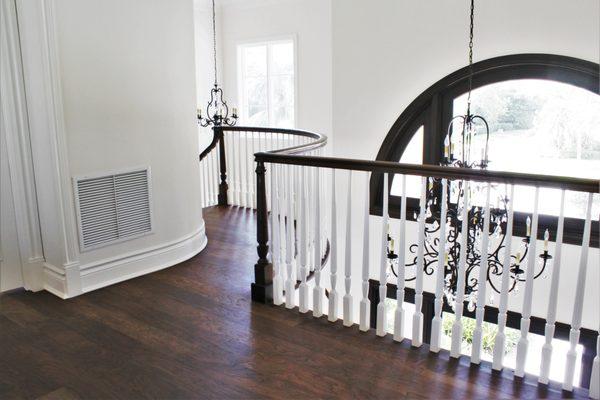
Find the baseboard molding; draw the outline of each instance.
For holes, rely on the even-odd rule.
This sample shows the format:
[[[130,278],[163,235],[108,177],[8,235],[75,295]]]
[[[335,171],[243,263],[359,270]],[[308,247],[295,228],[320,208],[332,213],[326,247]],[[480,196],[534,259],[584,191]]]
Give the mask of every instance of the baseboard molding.
[[[191,234],[177,240],[158,246],[148,248],[116,257],[78,266],[78,277],[74,276],[65,271],[48,264],[44,264],[44,289],[64,299],[69,298],[146,274],[154,272],[180,263],[194,256],[204,249],[207,243],[204,222],[201,227]]]

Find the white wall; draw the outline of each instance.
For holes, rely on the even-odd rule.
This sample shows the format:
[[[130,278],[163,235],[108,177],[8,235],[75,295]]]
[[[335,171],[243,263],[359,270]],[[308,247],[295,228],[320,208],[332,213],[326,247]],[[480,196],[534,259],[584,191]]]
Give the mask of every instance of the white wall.
[[[57,91],[52,93],[54,104],[60,101],[55,122],[59,129],[60,159],[66,170],[59,176],[68,198],[62,204],[66,220],[76,220],[71,179],[75,176],[95,174],[141,166],[150,166],[152,174],[152,195],[155,233],[144,237],[86,252],[80,253],[69,232],[75,228],[66,223],[66,246],[75,250],[64,266],[59,256],[46,262],[57,261],[47,267],[46,289],[67,297],[141,274],[175,264],[197,253],[206,243],[200,203],[198,151],[198,140],[195,116],[196,107],[193,10],[192,0],[161,1],[111,0],[48,0],[43,3],[45,13],[30,3],[20,1],[25,57],[26,82],[34,79],[31,71],[38,67],[28,56],[34,46],[27,39],[37,28],[32,16],[45,14],[49,25],[49,62],[55,70]],[[46,234],[42,225],[45,254],[61,253],[60,243],[54,243],[55,235]],[[78,290],[67,290],[71,279],[80,281]],[[37,139],[45,132],[32,128],[32,138]],[[43,168],[37,168],[38,175],[44,176]],[[36,168],[45,166],[39,159]],[[49,213],[41,207],[41,214]]]
[[[332,28],[333,134],[335,138],[334,154],[345,157],[374,159],[383,139],[398,116],[419,94],[436,81],[467,64],[468,20],[468,3],[445,0],[433,2],[382,0],[371,2],[356,0],[332,0]],[[598,62],[600,55],[600,3],[595,0],[572,2],[537,0],[526,1],[510,0],[501,2],[481,1],[476,3],[475,47],[474,56],[475,61],[502,55],[521,53],[550,53],[570,56]],[[563,255],[562,295],[559,299],[559,320],[569,322],[572,309],[572,293],[578,262],[577,246],[568,246]],[[597,330],[598,322],[597,306],[600,302],[596,286],[600,280],[600,256],[597,248],[590,255],[584,325]],[[548,279],[536,284],[534,291],[534,314],[545,317]],[[362,243],[361,223],[355,219],[353,243]],[[362,199],[359,188],[363,181],[362,172],[359,180],[355,178],[354,198]],[[379,257],[372,257],[371,276],[377,276]],[[381,233],[373,226],[372,244],[374,252]],[[363,252],[357,244],[353,249],[353,260],[359,260]],[[520,309],[520,298],[513,296],[511,309]],[[361,202],[353,207],[359,216],[361,211]],[[354,276],[359,276],[360,266],[354,265]],[[345,185],[340,185],[340,195],[345,195]],[[434,286],[426,284],[426,290],[431,290]],[[359,286],[354,286],[355,293],[359,293]],[[409,230],[416,232],[416,225]]]
[[[237,44],[244,42],[294,35],[297,40],[297,69],[296,73],[297,85],[297,103],[296,128],[314,131],[330,136],[332,131],[331,113],[331,4],[330,0],[290,0],[268,1],[253,0],[229,2],[222,7],[220,38],[222,43],[224,88],[229,104],[238,104],[237,59]]]

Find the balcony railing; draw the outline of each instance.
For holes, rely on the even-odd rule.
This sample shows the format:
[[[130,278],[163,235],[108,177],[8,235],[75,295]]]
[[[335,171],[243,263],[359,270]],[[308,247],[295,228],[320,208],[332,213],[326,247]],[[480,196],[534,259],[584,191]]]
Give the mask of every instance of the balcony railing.
[[[204,204],[238,205],[256,209],[258,253],[251,299],[297,309],[302,313],[311,312],[317,318],[326,315],[331,322],[341,318],[345,326],[359,325],[361,332],[374,328],[378,336],[386,336],[387,318],[393,319],[393,339],[401,342],[409,335],[413,347],[421,347],[425,342],[433,353],[441,350],[442,311],[454,313],[450,351],[451,357],[460,358],[464,315],[475,319],[470,358],[472,364],[481,363],[483,322],[491,322],[499,327],[494,343],[492,368],[500,371],[504,366],[506,327],[519,328],[515,375],[523,377],[530,347],[530,332],[544,334],[545,340],[540,359],[539,383],[548,384],[553,348],[553,338],[568,336],[569,350],[565,358],[564,390],[573,391],[578,344],[583,344],[587,362],[583,362],[579,386],[588,387],[590,397],[599,399],[599,339],[597,330],[582,328],[584,301],[596,294],[585,290],[590,252],[590,237],[592,226],[592,204],[600,186],[600,180],[443,167],[328,157],[321,155],[328,139],[322,135],[302,131],[266,128],[218,127],[212,143],[201,156],[205,181]],[[465,304],[465,260],[467,255],[466,235],[457,236],[461,248],[455,297],[450,305],[443,295],[445,260],[441,255],[434,265],[435,288],[431,293],[424,290],[424,248],[427,213],[425,197],[431,180],[440,186],[441,204],[445,204],[451,185],[461,181],[462,187],[480,185],[488,195],[483,204],[477,203],[487,221],[480,242],[481,254],[487,254],[489,240],[490,190],[493,185],[506,185],[509,206],[504,227],[506,238],[503,254],[502,281],[497,309],[486,303],[486,284],[479,285],[474,311]],[[585,218],[578,263],[570,261],[569,273],[577,274],[574,287],[560,291],[561,251],[564,223],[561,209],[558,226],[553,233],[555,257],[545,316],[532,313],[537,232],[548,227],[538,225],[539,192],[541,188],[553,188],[586,193]],[[402,267],[394,283],[389,280],[388,262],[389,190],[394,175],[405,181],[406,176],[421,176],[419,212],[416,224],[417,249],[414,289],[406,286]],[[509,281],[513,227],[513,203],[516,185],[533,187],[535,191],[528,260],[523,274],[524,288],[520,313],[509,309]],[[404,267],[410,224],[406,219],[406,188],[404,184],[399,217],[394,223],[398,225],[399,265]],[[369,211],[369,181],[372,175],[383,180],[384,191],[381,221],[373,221]],[[462,232],[468,232],[469,212],[473,207],[467,189],[460,193]],[[557,304],[566,300],[573,302],[571,321],[557,321]],[[408,301],[414,303],[411,332],[405,332],[405,305]],[[437,254],[445,254],[444,232],[432,244],[439,247]],[[385,300],[389,297],[396,298],[396,309],[390,317]],[[322,256],[325,243],[330,245],[330,259],[324,265]],[[362,229],[362,241],[356,244],[353,235],[359,225]],[[353,248],[362,248],[362,260],[353,260]],[[479,268],[478,282],[486,282],[485,268]],[[381,231],[372,241],[369,235],[378,223]],[[338,203],[345,204],[345,215],[340,219]],[[370,265],[376,259],[378,272],[372,275]],[[447,210],[442,206],[440,221],[445,221]],[[356,209],[362,210],[358,223],[354,221]],[[357,184],[356,175],[362,175],[365,184]],[[373,242],[377,243],[375,255],[370,254]]]

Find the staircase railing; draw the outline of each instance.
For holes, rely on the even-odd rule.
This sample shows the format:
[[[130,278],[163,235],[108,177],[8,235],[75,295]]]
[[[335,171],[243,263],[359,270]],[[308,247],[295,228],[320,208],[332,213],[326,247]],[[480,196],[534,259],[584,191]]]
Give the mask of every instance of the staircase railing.
[[[220,177],[218,199],[257,208],[257,257],[251,299],[260,302],[272,302],[303,313],[310,311],[316,318],[325,315],[332,322],[342,319],[345,326],[359,325],[360,332],[375,329],[377,336],[387,336],[388,317],[393,320],[393,339],[399,342],[410,336],[412,346],[419,347],[427,343],[431,352],[440,352],[443,311],[454,313],[451,336],[450,357],[460,358],[464,316],[476,317],[469,360],[474,364],[481,364],[483,321],[489,321],[499,326],[494,342],[492,369],[505,369],[506,327],[520,328],[514,376],[523,377],[530,346],[530,331],[539,332],[542,323],[545,342],[540,358],[539,383],[548,384],[556,330],[562,337],[568,329],[569,350],[564,360],[565,372],[562,388],[567,391],[574,390],[574,372],[583,330],[586,355],[592,362],[583,364],[579,386],[588,387],[590,397],[599,399],[600,370],[598,354],[600,343],[596,326],[583,326],[584,305],[594,294],[586,286],[590,253],[598,259],[597,248],[590,249],[591,229],[598,229],[597,212],[592,213],[592,206],[600,187],[600,180],[480,170],[327,157],[320,154],[327,141],[325,136],[306,132],[296,137],[291,131],[260,128],[224,127],[215,130],[217,136],[231,133],[230,139],[212,141],[219,144]],[[455,297],[450,305],[444,296],[445,246],[443,233],[429,244],[437,247],[440,256],[434,266],[435,290],[429,293],[424,290],[424,248],[426,224],[431,224],[431,216],[427,216],[426,195],[430,184],[440,185],[439,204],[445,204],[451,186],[459,182],[467,190],[458,192],[456,204],[461,210],[462,233],[468,231],[470,210],[477,206],[482,210],[482,218],[490,219],[490,196],[473,205],[469,197],[469,185],[482,187],[485,192],[495,185],[505,185],[509,207],[502,228],[506,235],[502,266],[502,282],[498,309],[493,310],[486,302],[486,285],[479,285],[475,308],[472,312],[465,301],[465,261],[468,256],[465,235],[457,234],[461,250]],[[561,204],[558,227],[538,226],[539,193],[542,188],[560,189],[563,199],[566,191],[585,193],[585,222],[578,262],[561,263],[561,251],[564,223],[564,199]],[[522,191],[515,192],[515,186],[534,187],[534,192],[529,254],[523,271],[524,289],[519,310],[509,309],[509,280],[512,252],[514,200]],[[406,176],[421,177],[416,239],[418,243],[414,289],[406,287],[401,267],[395,283],[388,279],[388,227],[392,222],[398,226],[398,249],[399,265],[404,266],[410,225],[406,217]],[[538,231],[551,230],[555,260],[550,272],[552,284],[548,294],[547,313],[532,309]],[[369,183],[372,176],[383,181],[382,218],[370,216]],[[394,177],[403,181],[399,220],[389,218],[389,191]],[[576,276],[574,287],[559,291],[560,273],[566,268]],[[571,321],[557,321],[557,304],[572,304]],[[406,331],[405,303],[411,300],[414,304],[411,333]],[[326,236],[330,242],[329,272],[323,268],[322,254]],[[479,243],[482,254],[487,254],[487,244],[492,235],[484,229]],[[225,157],[229,160],[242,160],[228,174],[222,161]],[[396,298],[395,310],[388,316],[387,297]],[[338,198],[342,200],[345,223],[338,219]],[[479,268],[479,282],[486,282],[485,268]],[[371,274],[372,259],[377,259],[377,273]],[[354,235],[362,230],[362,240],[359,247]],[[380,228],[380,237],[371,239],[370,233]],[[443,206],[438,222],[447,220]],[[248,174],[254,164],[257,172],[252,179]],[[357,208],[362,211],[358,222],[354,214]],[[311,283],[306,280],[312,270],[314,277]],[[297,280],[301,281],[298,291],[293,290]],[[254,154],[254,162],[248,160],[248,153]],[[594,334],[596,346],[589,346]],[[357,258],[355,247],[363,254]]]

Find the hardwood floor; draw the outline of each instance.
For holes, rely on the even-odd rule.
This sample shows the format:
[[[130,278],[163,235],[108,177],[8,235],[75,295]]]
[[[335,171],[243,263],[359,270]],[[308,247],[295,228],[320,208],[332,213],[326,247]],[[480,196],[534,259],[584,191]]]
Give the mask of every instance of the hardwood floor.
[[[65,301],[45,292],[34,293],[15,291],[0,296],[0,399],[33,398],[56,399],[111,398],[133,399],[144,398],[185,399],[190,398],[414,398],[419,399],[466,398],[559,398],[566,395],[554,384],[549,387],[538,386],[535,377],[514,380],[511,372],[491,374],[489,364],[470,368],[467,359],[450,360],[447,351],[433,356],[426,347],[412,350],[409,342],[393,343],[391,337],[377,338],[373,332],[359,333],[357,327],[347,328],[289,310],[250,302],[250,286],[256,254],[254,213],[243,209],[213,207],[204,211],[209,241],[208,247],[195,258],[168,269],[105,288]],[[577,395],[585,396],[587,392],[578,390]]]

